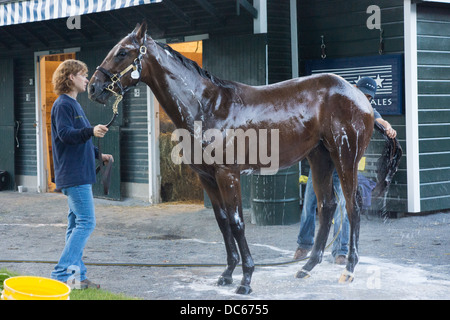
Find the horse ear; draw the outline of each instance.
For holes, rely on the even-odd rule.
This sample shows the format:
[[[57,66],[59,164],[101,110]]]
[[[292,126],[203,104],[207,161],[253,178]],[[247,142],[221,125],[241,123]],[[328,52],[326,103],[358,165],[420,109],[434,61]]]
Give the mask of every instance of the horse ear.
[[[141,24],[138,23],[136,26],[135,31],[136,29],[136,36],[138,40],[140,40],[144,38],[146,34],[147,30],[147,25],[146,21],[142,21],[144,22]]]
[[[140,23],[137,23],[136,26],[132,32],[133,33],[137,33],[137,31],[138,31],[140,27]]]

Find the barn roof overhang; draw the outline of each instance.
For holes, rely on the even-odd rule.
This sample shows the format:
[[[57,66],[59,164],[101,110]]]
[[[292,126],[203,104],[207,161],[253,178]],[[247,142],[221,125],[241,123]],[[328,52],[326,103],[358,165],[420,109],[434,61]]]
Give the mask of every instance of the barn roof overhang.
[[[236,32],[234,25],[251,29],[258,14],[250,0],[150,0],[64,0],[54,1],[42,0],[8,1],[0,0],[0,49],[13,50],[34,49],[44,49],[56,47],[67,47],[96,42],[103,42],[110,38],[115,42],[133,29],[137,22],[147,20],[150,35],[156,39],[166,38],[214,32],[227,29],[227,32]]]
[[[84,0],[78,1],[66,0],[58,1],[38,0],[16,1],[0,1],[0,26],[4,26],[32,22],[41,21],[78,16],[86,14],[110,11],[129,7],[162,2],[162,0],[138,0],[134,1],[126,0],[110,0],[104,1]]]

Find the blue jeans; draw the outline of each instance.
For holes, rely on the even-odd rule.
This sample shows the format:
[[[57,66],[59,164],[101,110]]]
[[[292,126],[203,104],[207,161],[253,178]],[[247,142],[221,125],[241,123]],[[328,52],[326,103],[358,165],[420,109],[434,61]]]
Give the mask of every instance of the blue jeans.
[[[69,208],[68,215],[68,223],[65,240],[65,245],[59,261],[55,267],[51,274],[51,278],[65,282],[72,279],[78,281],[82,281],[86,279],[86,268],[82,260],[83,251],[88,240],[96,225],[93,194],[92,189],[92,185],[88,184],[64,188],[61,190],[68,198],[68,204]]]
[[[313,189],[311,172],[310,170],[304,196],[304,200],[301,217],[300,229],[297,242],[300,248],[310,250],[313,248],[315,231],[315,221],[317,205],[317,199]],[[345,200],[336,170],[333,171],[333,184],[334,190],[339,198],[339,202],[334,213],[334,237],[339,230],[341,222],[341,214],[344,218],[341,229],[336,239],[333,243],[332,250],[332,255],[335,257],[339,255],[345,255],[348,253],[349,233],[349,222],[345,206]]]

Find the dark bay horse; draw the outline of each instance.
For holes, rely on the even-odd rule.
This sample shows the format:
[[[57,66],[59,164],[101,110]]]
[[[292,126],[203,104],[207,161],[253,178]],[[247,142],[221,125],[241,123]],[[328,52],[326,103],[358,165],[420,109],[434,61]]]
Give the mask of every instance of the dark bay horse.
[[[119,97],[129,88],[141,81],[147,84],[177,128],[189,133],[192,138],[190,142],[192,149],[200,147],[203,152],[214,143],[223,142],[223,148],[228,144],[226,130],[242,130],[246,133],[256,133],[258,143],[264,140],[267,154],[276,152],[277,161],[275,170],[288,167],[307,157],[311,168],[314,188],[317,197],[320,225],[310,259],[297,274],[298,278],[306,277],[316,264],[321,262],[336,203],[332,187],[332,171],[336,168],[341,182],[351,227],[350,250],[346,270],[338,281],[347,282],[353,281],[353,273],[358,260],[358,247],[360,211],[357,199],[357,170],[358,164],[368,145],[374,128],[373,109],[364,94],[340,77],[332,74],[324,74],[294,79],[271,85],[257,87],[219,79],[202,69],[198,65],[167,46],[156,42],[146,34],[147,26],[145,22],[118,43],[108,54],[92,77],[88,87],[90,99],[104,104],[112,95]],[[231,284],[233,272],[240,259],[239,251],[242,257],[243,278],[236,292],[242,294],[251,293],[250,282],[255,266],[245,237],[241,198],[240,174],[266,169],[271,165],[259,157],[251,162],[253,147],[247,144],[243,148],[245,161],[237,161],[237,146],[231,151],[227,149],[221,156],[224,161],[195,161],[193,151],[189,163],[198,176],[211,201],[217,222],[223,235],[227,254],[227,267],[218,280],[219,285]],[[277,134],[264,139],[257,135],[268,129]],[[384,177],[396,170],[387,159]],[[207,130],[215,130],[214,139],[205,138]]]

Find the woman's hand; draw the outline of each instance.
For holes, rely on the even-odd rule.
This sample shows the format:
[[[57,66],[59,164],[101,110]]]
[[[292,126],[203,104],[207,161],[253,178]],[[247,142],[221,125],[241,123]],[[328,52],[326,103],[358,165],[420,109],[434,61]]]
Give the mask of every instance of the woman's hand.
[[[112,161],[110,162],[114,162],[114,159],[112,155],[110,154],[102,154],[102,161],[108,163],[106,162]]]
[[[108,131],[109,129],[104,125],[98,124],[100,125],[95,126],[94,129],[94,136],[99,138],[103,138]]]

